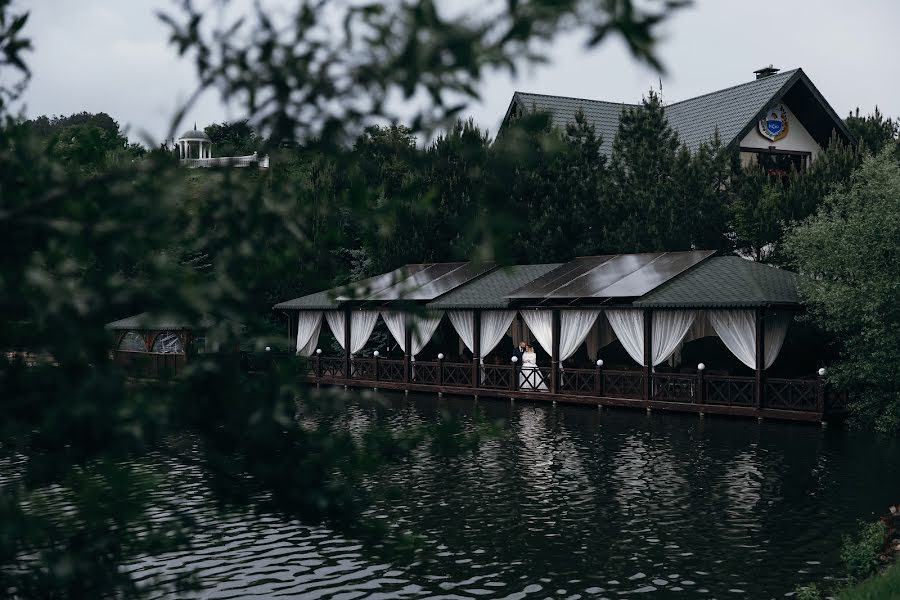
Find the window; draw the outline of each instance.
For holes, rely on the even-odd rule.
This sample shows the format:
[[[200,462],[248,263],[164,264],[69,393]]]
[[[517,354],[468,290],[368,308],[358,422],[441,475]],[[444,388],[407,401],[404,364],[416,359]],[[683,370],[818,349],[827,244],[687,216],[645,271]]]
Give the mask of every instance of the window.
[[[183,345],[181,339],[177,333],[169,332],[162,332],[155,339],[152,348],[152,352],[157,353],[183,353],[184,351]]]
[[[135,331],[127,331],[122,337],[117,348],[119,351],[138,352],[146,352],[146,347],[144,337],[139,333]]]

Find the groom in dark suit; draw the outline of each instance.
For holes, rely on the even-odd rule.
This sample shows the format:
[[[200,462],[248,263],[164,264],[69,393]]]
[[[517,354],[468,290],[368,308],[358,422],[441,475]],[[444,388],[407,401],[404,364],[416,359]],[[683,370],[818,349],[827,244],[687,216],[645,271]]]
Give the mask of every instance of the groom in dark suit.
[[[517,356],[520,362],[521,362],[522,358],[522,356],[526,350],[526,343],[523,339],[523,341],[520,341],[518,345],[516,350],[517,350],[516,356]]]

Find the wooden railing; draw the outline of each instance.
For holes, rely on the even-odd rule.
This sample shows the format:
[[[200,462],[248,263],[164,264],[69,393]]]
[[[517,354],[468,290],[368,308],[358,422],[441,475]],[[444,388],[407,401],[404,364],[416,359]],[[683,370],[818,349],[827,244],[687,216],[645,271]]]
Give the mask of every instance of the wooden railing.
[[[709,375],[704,377],[705,384],[704,391],[704,402],[708,404],[726,406],[751,407],[755,406],[755,397],[756,383],[754,378],[746,377]]]
[[[820,379],[795,379],[765,378],[761,405],[757,406],[756,379],[751,377],[694,373],[653,373],[650,378],[649,397],[645,397],[645,372],[637,370],[614,370],[598,367],[594,369],[563,368],[559,373],[557,395],[578,398],[596,398],[599,402],[620,400],[623,405],[670,406],[683,410],[751,414],[756,410],[795,415],[809,414],[808,420],[815,420],[814,416],[846,412],[846,395],[832,391]],[[495,395],[509,391],[520,397],[552,397],[550,368],[546,367],[530,368],[517,364],[495,365],[486,364],[478,367],[478,389],[473,384],[473,364],[453,362],[443,360],[406,362],[400,359],[368,358],[353,358],[351,362],[352,380],[367,384],[384,383],[389,387],[427,387],[439,390],[481,390]],[[343,381],[344,358],[320,357],[312,358],[311,379]]]

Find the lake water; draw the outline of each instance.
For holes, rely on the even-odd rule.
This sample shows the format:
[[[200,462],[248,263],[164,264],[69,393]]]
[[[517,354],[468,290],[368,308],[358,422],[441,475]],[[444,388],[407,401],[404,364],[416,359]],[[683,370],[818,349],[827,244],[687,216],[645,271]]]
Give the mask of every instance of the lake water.
[[[404,463],[390,466],[367,484],[373,490],[390,483],[403,492],[378,501],[368,514],[398,531],[422,537],[422,547],[414,556],[385,558],[376,549],[322,527],[249,511],[217,512],[198,468],[166,458],[169,483],[156,492],[189,508],[202,525],[192,551],[152,558],[132,566],[143,577],[168,576],[180,570],[195,569],[206,589],[195,596],[206,598],[616,598],[633,595],[656,598],[778,598],[790,593],[797,584],[820,580],[838,569],[841,534],[854,532],[859,519],[872,520],[900,499],[900,443],[875,436],[807,425],[666,414],[520,402],[393,395],[382,405],[365,399],[351,402],[345,412],[346,426],[358,432],[379,422],[397,430],[453,417],[474,428],[474,412],[503,421],[502,434],[482,439],[476,452],[447,457],[424,444]]]

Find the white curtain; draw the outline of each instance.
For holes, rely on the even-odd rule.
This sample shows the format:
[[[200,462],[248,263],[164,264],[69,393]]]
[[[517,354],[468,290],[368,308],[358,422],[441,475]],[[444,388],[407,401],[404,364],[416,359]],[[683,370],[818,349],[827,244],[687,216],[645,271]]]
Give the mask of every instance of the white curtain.
[[[685,343],[706,337],[717,336],[716,332],[709,320],[705,311],[697,311],[696,316],[683,341]]]
[[[643,341],[644,333],[643,310],[606,310],[605,314],[614,332],[631,358],[639,364],[644,365],[644,345]]]
[[[751,310],[715,310],[707,312],[707,316],[717,334],[729,350],[744,364],[752,369],[756,369],[755,344],[755,312]]]
[[[506,332],[510,327],[515,318],[516,311],[484,311],[481,315],[481,338],[480,342],[482,359],[495,348],[503,339]],[[517,345],[519,340],[514,340]]]
[[[594,325],[600,313],[598,309],[592,310],[564,310],[560,312],[560,338],[559,359],[560,363],[572,356],[581,345]]]
[[[378,311],[351,311],[351,328],[350,353],[354,354],[359,352],[370,338],[378,317]],[[333,334],[343,349],[345,344],[344,311],[327,311],[325,314],[326,320]]]
[[[793,317],[792,313],[785,311],[777,311],[764,319],[765,333],[764,332],[765,354],[765,368],[767,369],[774,363],[781,351],[786,335],[788,329]]]
[[[653,366],[658,365],[670,357],[679,346],[692,326],[696,316],[696,311],[676,310],[668,310],[664,311],[653,311],[652,342],[651,346]]]
[[[474,352],[474,311],[468,310],[454,310],[447,313],[450,321],[459,336],[463,344],[472,352]]]
[[[483,311],[481,315],[480,338],[480,352],[483,363],[483,357],[492,351],[500,342],[509,329],[515,316],[515,311]],[[455,329],[467,348],[474,353],[474,311],[468,310],[449,311],[448,315]]]
[[[733,354],[744,364],[752,369],[757,369],[755,351],[756,343],[755,310],[716,310],[708,312],[708,317],[718,335]],[[780,353],[792,316],[790,312],[776,312],[767,316],[764,320],[765,363],[763,368],[767,370],[774,362]]]
[[[318,342],[322,321],[323,313],[320,311],[298,311],[298,325],[295,348],[298,355],[309,356],[315,351]]]
[[[433,336],[443,316],[441,310],[422,315],[418,314],[410,314],[399,311],[385,311],[380,313],[390,332],[402,350],[406,352],[405,344],[406,332],[407,327],[412,327],[410,356],[414,357],[424,348]]]
[[[674,352],[685,337],[694,321],[696,315],[695,311],[653,311],[653,321],[651,347],[652,355],[652,365],[656,366],[664,361]],[[642,310],[607,310],[605,313],[614,331],[631,358],[645,367],[644,361],[644,318]]]
[[[540,344],[546,353],[550,354],[552,351],[552,311],[548,310],[525,310],[520,312],[528,328]]]
[[[617,338],[607,318],[598,318],[585,339],[587,350],[589,357],[592,361],[597,359],[600,349],[615,341]]]

